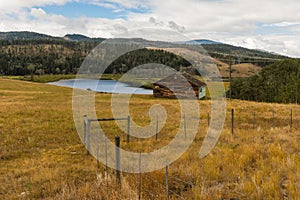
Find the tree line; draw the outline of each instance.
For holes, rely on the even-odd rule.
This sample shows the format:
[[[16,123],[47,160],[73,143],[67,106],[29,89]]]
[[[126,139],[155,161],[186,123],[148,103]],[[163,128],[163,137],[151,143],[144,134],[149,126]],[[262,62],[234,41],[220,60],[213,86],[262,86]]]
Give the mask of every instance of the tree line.
[[[36,74],[40,75],[47,74],[72,74],[76,73],[81,64],[90,51],[96,46],[97,46],[99,42],[78,42],[59,40],[55,40],[41,39],[39,40],[0,40],[0,75],[23,75]]]
[[[257,75],[247,78],[239,78],[233,79],[232,84],[232,97],[238,99],[254,101],[272,102],[283,103],[298,103],[300,98],[300,82],[299,78],[300,66],[300,59],[284,59],[268,66],[263,68],[261,72]]]
[[[99,41],[80,41],[80,42],[61,40],[56,40],[41,39],[37,40],[0,40],[0,75],[30,75],[34,74],[38,75],[49,74],[76,74],[79,68],[86,57],[99,43]],[[116,74],[124,73],[137,66],[149,63],[155,63],[167,65],[177,70],[180,70],[180,68],[190,66],[191,64],[180,56],[162,50],[140,49],[135,51],[127,53],[111,63],[105,73]]]

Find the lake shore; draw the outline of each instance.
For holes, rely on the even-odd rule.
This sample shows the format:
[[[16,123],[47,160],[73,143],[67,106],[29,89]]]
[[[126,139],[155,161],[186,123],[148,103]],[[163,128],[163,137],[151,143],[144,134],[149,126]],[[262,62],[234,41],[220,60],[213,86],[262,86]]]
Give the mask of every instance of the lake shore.
[[[56,81],[75,79],[81,77],[74,74],[61,74],[57,75],[51,74],[49,75],[34,75],[33,78],[29,75],[21,76],[0,76],[0,78],[25,81],[41,83],[45,83],[58,82]],[[93,76],[89,75],[89,78],[99,80],[112,80],[119,81],[123,75],[121,74],[104,74],[100,75],[95,75]],[[136,82],[132,82],[128,80],[129,81],[120,81],[133,87],[136,87],[142,84],[141,88],[148,89],[153,89],[153,85],[150,83]]]

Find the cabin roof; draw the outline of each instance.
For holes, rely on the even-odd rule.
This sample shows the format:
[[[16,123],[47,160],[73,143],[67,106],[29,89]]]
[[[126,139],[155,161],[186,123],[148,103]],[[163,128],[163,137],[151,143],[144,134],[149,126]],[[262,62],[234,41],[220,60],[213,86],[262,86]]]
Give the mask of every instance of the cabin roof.
[[[195,78],[191,75],[187,73],[183,72],[184,73],[178,72],[177,72],[165,78],[160,80],[155,83],[154,84],[154,85],[158,85],[166,87],[171,86],[175,84],[183,83],[187,81],[193,86],[200,87],[205,86],[207,85],[203,82]]]

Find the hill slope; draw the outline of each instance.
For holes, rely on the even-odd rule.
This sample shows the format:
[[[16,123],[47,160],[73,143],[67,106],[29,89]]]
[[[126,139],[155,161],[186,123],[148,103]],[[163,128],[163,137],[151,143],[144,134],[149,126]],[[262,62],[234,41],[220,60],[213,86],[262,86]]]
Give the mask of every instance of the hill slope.
[[[78,34],[68,34],[63,37],[54,37],[42,34],[31,32],[0,32],[0,75],[26,75],[34,73],[37,74],[63,74],[76,73],[81,64],[84,59],[92,49],[105,39],[103,38],[90,38],[86,36]],[[247,77],[254,74],[257,74],[260,68],[273,63],[286,57],[266,52],[237,47],[208,40],[193,40],[186,43],[193,45],[201,44],[208,53],[214,58],[219,66],[222,76],[228,76],[229,63],[235,64],[234,68],[235,72],[234,76],[239,77]],[[127,69],[132,68],[129,66],[136,66],[137,62],[134,60],[128,61],[127,59],[126,63],[115,62],[119,65],[115,66],[117,73],[125,71],[122,69],[117,69],[121,66],[127,65]],[[173,56],[175,60],[170,62],[178,64],[176,56]],[[151,59],[146,58],[147,61],[151,62]],[[142,40],[137,38],[137,42]],[[184,62],[182,66],[187,66]],[[155,58],[152,62],[156,62]],[[176,68],[180,68],[179,64]],[[143,56],[142,54],[136,57]],[[143,41],[147,44],[147,41]]]
[[[261,72],[258,75],[252,76],[246,79],[238,79],[234,80],[232,85],[234,98],[257,101],[273,102],[288,103],[295,103],[299,102],[300,98],[300,83],[299,79],[300,65],[300,59],[284,59],[286,60],[279,61],[267,67],[263,68]]]

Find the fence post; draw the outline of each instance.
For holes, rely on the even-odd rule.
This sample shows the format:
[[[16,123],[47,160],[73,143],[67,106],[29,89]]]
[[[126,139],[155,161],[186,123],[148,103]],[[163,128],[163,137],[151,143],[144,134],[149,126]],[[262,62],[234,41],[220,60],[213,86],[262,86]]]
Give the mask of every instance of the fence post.
[[[293,126],[293,110],[291,108],[290,119],[290,128],[294,127]]]
[[[274,120],[275,117],[274,110],[272,110],[272,126],[274,129],[275,121],[274,122],[275,118]]]
[[[186,128],[186,114],[184,112],[184,128],[185,140],[187,135]]]
[[[254,110],[253,117],[253,129],[255,129],[256,121],[256,112]]]
[[[156,116],[156,141],[158,138],[158,116]]]
[[[208,128],[210,124],[210,113],[208,111],[207,115],[208,123]]]
[[[127,120],[128,120],[127,134],[127,143],[129,143],[130,139],[130,117],[129,115]]]
[[[231,132],[233,136],[234,133],[234,109],[231,109]]]
[[[169,189],[168,180],[168,166],[166,166],[166,200],[169,200],[169,190],[168,187]]]
[[[105,136],[104,135],[105,139],[105,167],[106,175],[106,179],[108,179],[108,156],[107,153],[108,155],[107,150],[107,137]]]
[[[115,141],[116,149],[115,147],[116,159],[116,181],[118,185],[121,185],[121,180],[120,165],[120,137],[118,136],[115,137]]]
[[[84,134],[83,139],[84,145],[86,145],[86,141],[87,127],[87,115],[84,115]]]
[[[90,127],[91,123],[89,119],[87,119],[87,137],[86,135],[87,140],[86,145],[87,151],[87,155],[89,155],[90,147]]]
[[[99,170],[100,169],[99,154],[99,145],[100,141],[99,136],[100,133],[97,133],[97,141],[96,139],[97,148],[96,146],[97,151],[96,149],[97,153],[96,151],[97,163],[97,169]]]
[[[139,170],[138,177],[138,199],[140,200],[141,198],[141,151],[139,154],[139,161],[138,165],[139,169],[137,170]]]

